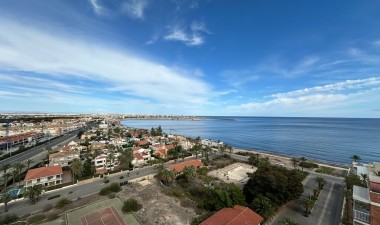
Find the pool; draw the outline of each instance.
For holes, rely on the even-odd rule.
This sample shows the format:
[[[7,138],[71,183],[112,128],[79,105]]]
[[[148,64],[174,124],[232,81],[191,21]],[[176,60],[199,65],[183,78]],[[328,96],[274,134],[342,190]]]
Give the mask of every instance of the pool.
[[[9,193],[11,197],[17,197],[20,189],[18,188],[15,188],[11,189],[7,192]]]

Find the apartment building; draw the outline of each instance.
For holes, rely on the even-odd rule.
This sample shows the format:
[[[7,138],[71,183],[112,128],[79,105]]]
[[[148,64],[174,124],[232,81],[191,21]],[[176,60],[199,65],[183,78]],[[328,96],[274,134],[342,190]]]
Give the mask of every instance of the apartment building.
[[[69,152],[61,152],[50,154],[49,155],[49,165],[53,166],[57,166],[59,165],[63,167],[67,166],[71,166],[70,165],[74,159],[80,159],[80,154],[77,152],[67,151]]]
[[[353,187],[353,225],[380,225],[380,163],[361,164],[357,163],[353,163],[353,166],[350,170],[350,172],[362,177],[366,177],[367,181],[367,188],[356,186]]]
[[[59,164],[58,166],[50,166],[33,169],[29,169],[26,175],[25,180],[25,187],[33,186],[36,185],[49,186],[61,184],[63,179],[63,173],[62,168]]]

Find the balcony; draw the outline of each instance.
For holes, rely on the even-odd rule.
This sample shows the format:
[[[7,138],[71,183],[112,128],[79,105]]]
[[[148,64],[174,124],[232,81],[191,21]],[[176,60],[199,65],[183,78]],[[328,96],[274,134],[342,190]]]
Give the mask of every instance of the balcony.
[[[365,212],[357,210],[353,210],[354,212],[354,216],[353,214],[354,219],[364,222],[368,223],[369,225],[370,221],[370,216],[369,212]]]

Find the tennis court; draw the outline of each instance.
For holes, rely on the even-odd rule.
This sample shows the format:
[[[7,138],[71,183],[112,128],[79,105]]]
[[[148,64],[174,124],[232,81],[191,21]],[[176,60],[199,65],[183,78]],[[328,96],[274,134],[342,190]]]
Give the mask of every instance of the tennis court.
[[[79,225],[77,224],[86,225],[141,225],[141,224],[134,215],[129,213],[127,214],[122,213],[121,210],[123,203],[118,197],[111,199],[105,199],[82,207],[71,210],[66,213],[66,220],[68,225]]]

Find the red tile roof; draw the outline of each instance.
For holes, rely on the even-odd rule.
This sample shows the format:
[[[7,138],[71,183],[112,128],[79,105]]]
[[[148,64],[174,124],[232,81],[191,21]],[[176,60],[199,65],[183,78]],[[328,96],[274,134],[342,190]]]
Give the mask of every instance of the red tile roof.
[[[63,174],[62,169],[63,168],[59,165],[57,166],[52,166],[44,167],[33,169],[29,169],[26,175],[25,180],[29,180],[34,179],[51,176],[61,174]]]
[[[258,225],[263,219],[262,217],[247,207],[239,206],[241,205],[237,205],[233,207],[235,208],[224,208],[220,210],[212,216],[207,219],[200,224],[201,225]]]
[[[197,168],[198,167],[204,166],[203,165],[203,163],[199,160],[189,160],[191,161],[187,161],[179,163],[172,165],[169,166],[169,168],[176,171],[176,172],[180,172],[187,166],[193,166]]]
[[[139,160],[143,160],[143,158],[141,154],[139,153],[135,153],[134,156],[134,158],[137,158]]]

